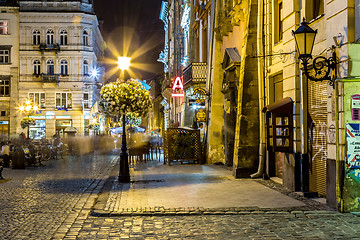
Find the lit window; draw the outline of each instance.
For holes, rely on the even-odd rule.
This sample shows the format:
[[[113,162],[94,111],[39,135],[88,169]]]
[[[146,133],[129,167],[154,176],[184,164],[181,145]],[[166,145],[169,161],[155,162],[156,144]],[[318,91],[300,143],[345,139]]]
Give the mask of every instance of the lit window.
[[[60,45],[67,45],[67,31],[63,29],[60,31]]]
[[[34,30],[33,33],[33,44],[35,45],[39,45],[40,43],[40,31],[38,30]]]
[[[67,60],[63,59],[63,61],[62,59],[60,63],[61,71],[61,75],[68,75],[68,64]]]
[[[47,63],[47,74],[50,75],[54,75],[54,61],[52,60],[48,60]]]
[[[66,108],[66,109],[70,108],[71,110],[72,106],[72,93],[56,93],[56,108]]]
[[[89,65],[87,60],[84,60],[83,65],[83,74],[85,75],[89,75]]]
[[[45,93],[29,93],[29,98],[32,102],[35,105],[42,109],[46,108],[45,107]]]
[[[89,36],[87,31],[83,31],[83,45],[87,46],[88,44],[89,46]]]
[[[54,44],[54,31],[52,29],[48,29],[50,30],[47,30],[46,37],[46,43],[49,44]]]
[[[83,93],[83,108],[85,109],[89,109],[89,93]]]
[[[40,75],[40,60],[37,60],[37,59],[33,61],[33,67],[34,71],[33,74],[38,75]]]
[[[10,63],[10,50],[0,49],[0,64],[5,63]]]
[[[0,95],[1,97],[10,96],[10,80],[8,79],[0,79]]]
[[[8,21],[0,21],[0,34],[8,34]]]

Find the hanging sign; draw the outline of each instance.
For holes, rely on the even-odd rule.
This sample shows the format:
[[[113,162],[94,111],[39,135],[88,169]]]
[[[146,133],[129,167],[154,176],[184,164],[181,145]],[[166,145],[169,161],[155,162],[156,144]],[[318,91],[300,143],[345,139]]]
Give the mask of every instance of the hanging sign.
[[[193,97],[194,95],[196,99],[196,103],[200,105],[201,104],[205,104],[206,98],[206,90],[202,88],[196,88],[193,93]]]
[[[196,122],[206,122],[206,113],[205,109],[198,109],[196,112],[195,116],[196,118]]]
[[[172,97],[184,97],[184,93],[183,89],[184,91],[183,83],[181,77],[177,76],[179,77],[176,77],[172,88]]]
[[[360,169],[360,124],[356,123],[350,123],[346,125],[346,130],[347,150],[347,168],[352,169]]]

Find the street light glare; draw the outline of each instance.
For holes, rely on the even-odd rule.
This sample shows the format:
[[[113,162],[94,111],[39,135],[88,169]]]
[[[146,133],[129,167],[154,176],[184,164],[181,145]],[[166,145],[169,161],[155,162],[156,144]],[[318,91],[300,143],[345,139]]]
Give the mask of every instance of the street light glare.
[[[19,109],[20,111],[24,111],[25,109],[25,107],[24,106],[20,106]]]
[[[126,57],[122,56],[124,57],[118,57],[118,68],[120,68],[122,70],[128,70],[130,66],[131,62],[130,64],[131,59],[130,57]]]
[[[33,110],[37,111],[38,110],[38,106],[34,105],[36,106],[33,106]]]

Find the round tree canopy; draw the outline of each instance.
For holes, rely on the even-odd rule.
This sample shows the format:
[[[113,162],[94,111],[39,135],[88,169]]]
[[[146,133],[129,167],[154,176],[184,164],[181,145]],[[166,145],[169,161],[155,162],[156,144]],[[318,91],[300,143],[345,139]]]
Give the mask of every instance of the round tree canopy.
[[[132,79],[125,81],[121,81],[109,83],[103,86],[100,92],[100,100],[99,104],[100,108],[104,113],[109,115],[118,116],[127,113],[134,113],[138,117],[145,117],[147,114],[151,105],[150,95],[148,91],[143,87],[143,85],[136,80]]]

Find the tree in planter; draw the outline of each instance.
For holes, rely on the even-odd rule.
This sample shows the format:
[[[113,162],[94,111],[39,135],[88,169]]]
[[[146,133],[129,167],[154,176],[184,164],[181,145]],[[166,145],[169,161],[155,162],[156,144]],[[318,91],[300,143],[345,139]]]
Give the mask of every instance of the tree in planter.
[[[29,128],[31,125],[35,125],[36,124],[35,120],[29,117],[25,117],[21,119],[21,123],[20,124],[22,129],[28,128],[27,129],[27,135],[29,138]]]
[[[130,180],[128,161],[127,149],[126,142],[126,115],[130,114],[134,116],[134,118],[145,117],[148,113],[151,106],[151,101],[149,92],[136,80],[130,79],[126,81],[120,81],[109,83],[103,86],[100,92],[100,100],[99,104],[101,111],[107,115],[112,116],[122,116],[122,128],[123,126],[122,144],[120,161],[119,182],[129,182]]]

